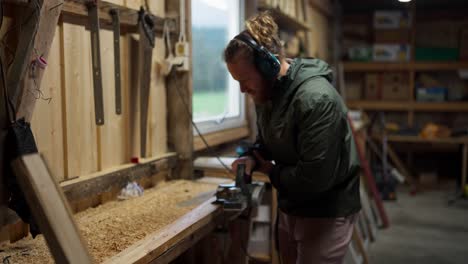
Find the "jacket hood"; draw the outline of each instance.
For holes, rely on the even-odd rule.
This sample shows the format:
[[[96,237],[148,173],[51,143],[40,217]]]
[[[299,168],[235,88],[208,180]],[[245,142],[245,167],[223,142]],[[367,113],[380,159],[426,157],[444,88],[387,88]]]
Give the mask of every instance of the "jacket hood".
[[[325,62],[319,59],[311,59],[297,58],[292,61],[286,75],[282,77],[276,82],[275,87],[275,97],[277,95],[281,97],[288,97],[294,93],[300,85],[311,78],[322,77],[326,79],[331,83],[333,79],[333,73],[329,65]]]

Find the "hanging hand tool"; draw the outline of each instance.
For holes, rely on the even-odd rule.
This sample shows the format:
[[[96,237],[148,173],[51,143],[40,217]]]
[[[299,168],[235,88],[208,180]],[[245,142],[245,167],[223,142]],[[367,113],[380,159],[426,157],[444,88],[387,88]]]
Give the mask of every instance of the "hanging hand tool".
[[[140,103],[140,153],[141,157],[146,157],[146,145],[148,110],[150,90],[150,83],[152,60],[152,52],[155,45],[155,35],[154,30],[155,24],[151,17],[146,13],[142,6],[139,12],[139,33],[140,37],[139,44],[139,73]]]
[[[97,125],[104,125],[104,115],[103,98],[101,66],[100,49],[100,45],[99,32],[100,28],[99,19],[99,12],[97,0],[92,1],[88,2],[87,7],[89,15],[90,28],[91,36],[91,45],[93,76],[94,95],[95,113],[95,120]]]
[[[216,199],[215,203],[222,204],[225,211],[236,211],[243,212],[246,208],[259,205],[264,191],[264,183],[254,182],[253,184],[250,177],[246,177],[245,172],[245,164],[239,164],[237,168],[236,177],[234,183],[226,184],[219,184],[216,194]]]
[[[116,114],[119,115],[122,113],[121,87],[120,58],[120,24],[119,9],[111,9],[110,14],[112,18],[114,47],[114,53],[115,85],[115,100]]]

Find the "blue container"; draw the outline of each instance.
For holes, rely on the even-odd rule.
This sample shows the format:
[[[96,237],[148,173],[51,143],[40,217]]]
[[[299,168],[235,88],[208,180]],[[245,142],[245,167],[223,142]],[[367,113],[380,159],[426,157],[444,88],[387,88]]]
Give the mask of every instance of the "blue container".
[[[420,102],[443,102],[447,100],[448,89],[444,87],[419,87],[421,88],[417,88],[416,96],[416,100]]]

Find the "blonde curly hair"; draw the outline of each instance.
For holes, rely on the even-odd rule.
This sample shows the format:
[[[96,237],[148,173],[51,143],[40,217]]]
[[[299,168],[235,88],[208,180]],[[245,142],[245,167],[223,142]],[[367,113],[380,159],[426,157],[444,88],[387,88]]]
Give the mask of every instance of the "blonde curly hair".
[[[278,26],[269,12],[265,11],[258,14],[252,17],[245,22],[246,30],[243,32],[247,32],[256,42],[264,47],[281,60],[284,58],[284,50],[278,35]],[[232,39],[224,50],[224,59],[227,63],[231,63],[239,57],[246,58],[253,61],[254,55],[253,49],[240,40]]]

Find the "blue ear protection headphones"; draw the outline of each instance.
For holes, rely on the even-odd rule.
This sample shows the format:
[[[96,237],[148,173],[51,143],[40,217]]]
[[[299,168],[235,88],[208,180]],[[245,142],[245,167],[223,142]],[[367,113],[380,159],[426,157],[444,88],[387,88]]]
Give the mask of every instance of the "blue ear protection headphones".
[[[277,77],[280,71],[280,60],[276,57],[269,51],[264,47],[258,43],[245,31],[235,37],[235,39],[239,40],[246,44],[254,50],[254,62],[257,68],[264,78],[271,80]]]

